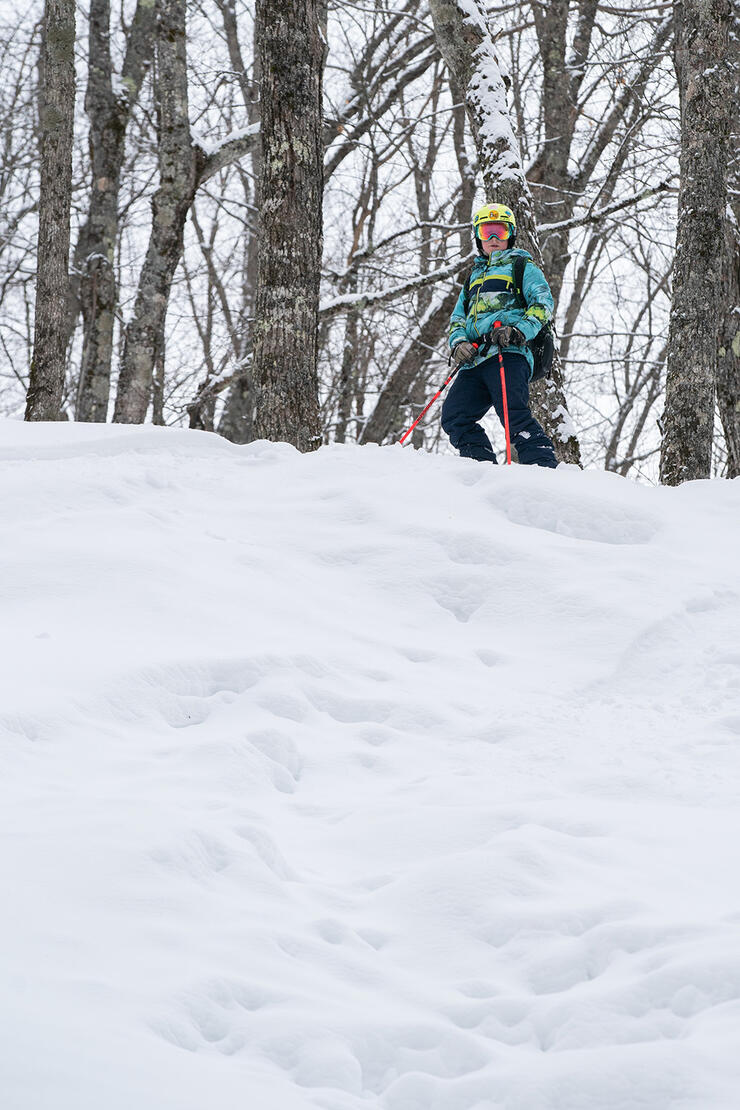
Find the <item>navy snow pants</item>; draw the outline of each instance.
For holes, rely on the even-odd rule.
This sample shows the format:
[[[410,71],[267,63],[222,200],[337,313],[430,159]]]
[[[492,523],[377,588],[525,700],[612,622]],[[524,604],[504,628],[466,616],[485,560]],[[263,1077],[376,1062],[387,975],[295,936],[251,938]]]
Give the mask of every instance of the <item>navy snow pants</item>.
[[[499,358],[497,354],[474,367],[463,367],[456,376],[443,404],[441,418],[442,428],[463,457],[496,463],[497,459],[487,435],[478,423],[493,406],[503,425],[504,417]],[[557,463],[552,442],[532,415],[529,406],[529,364],[522,354],[504,353],[504,362],[511,442],[517,452],[520,463],[555,468]]]

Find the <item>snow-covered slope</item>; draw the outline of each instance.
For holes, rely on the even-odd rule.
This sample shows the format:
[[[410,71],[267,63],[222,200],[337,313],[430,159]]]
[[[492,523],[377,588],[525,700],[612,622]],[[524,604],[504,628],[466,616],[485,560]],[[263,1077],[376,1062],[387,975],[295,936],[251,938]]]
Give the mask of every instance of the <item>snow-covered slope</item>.
[[[676,490],[645,488],[603,473],[493,467],[396,448],[330,448],[304,458],[285,445],[232,446],[214,436],[170,429],[0,424],[2,531],[0,720],[0,1105],[7,1110],[736,1110],[740,1103],[740,810],[740,482],[692,483]]]

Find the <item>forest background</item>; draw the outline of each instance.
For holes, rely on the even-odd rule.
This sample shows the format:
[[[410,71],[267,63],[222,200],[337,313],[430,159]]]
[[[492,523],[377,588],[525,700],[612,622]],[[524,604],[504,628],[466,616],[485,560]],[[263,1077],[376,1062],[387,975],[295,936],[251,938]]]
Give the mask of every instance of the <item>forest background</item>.
[[[62,419],[120,419],[120,383],[126,367],[154,354],[141,420],[211,429],[238,443],[255,439],[255,391],[251,368],[260,227],[260,75],[255,64],[255,4],[230,0],[127,2],[112,10],[108,0],[94,0],[76,9],[70,281],[63,314],[65,366]],[[655,482],[658,476],[677,232],[682,134],[675,3],[548,2],[479,4],[495,51],[531,197],[545,270],[556,298],[562,386],[584,464]],[[326,40],[323,88],[323,243],[318,369],[322,442],[394,443],[447,375],[446,330],[459,286],[473,258],[469,216],[488,196],[464,96],[444,60],[427,0],[387,4],[367,1],[322,7]],[[0,105],[0,414],[23,416],[34,349],[42,112],[44,5],[1,5],[2,74]],[[725,226],[716,243],[717,268],[724,267],[718,337],[718,409],[711,441],[711,474],[734,477],[738,470],[738,164],[736,135],[729,137]],[[151,250],[166,126],[180,112],[188,122],[187,188],[180,191],[184,222],[183,248],[152,297]],[[167,10],[180,7],[186,32],[181,52],[186,88],[169,81],[157,43]],[[433,414],[415,432],[414,445],[432,450],[450,450]],[[141,340],[147,328],[162,329],[158,344]],[[737,36],[732,37],[724,66],[736,58]],[[294,305],[285,303],[286,334]]]

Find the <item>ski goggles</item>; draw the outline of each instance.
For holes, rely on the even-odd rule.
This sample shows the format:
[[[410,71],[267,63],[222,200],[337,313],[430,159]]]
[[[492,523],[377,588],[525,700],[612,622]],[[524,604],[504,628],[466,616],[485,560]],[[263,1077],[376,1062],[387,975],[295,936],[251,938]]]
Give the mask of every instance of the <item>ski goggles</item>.
[[[510,234],[510,225],[504,222],[488,222],[480,224],[476,233],[481,240],[486,241],[495,238],[502,240],[507,239]]]

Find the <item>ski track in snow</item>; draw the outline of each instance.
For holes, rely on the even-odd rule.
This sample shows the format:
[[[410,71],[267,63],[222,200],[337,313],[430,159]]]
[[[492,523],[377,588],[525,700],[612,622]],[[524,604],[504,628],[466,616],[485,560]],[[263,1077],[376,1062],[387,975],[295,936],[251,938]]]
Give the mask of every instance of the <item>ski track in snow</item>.
[[[740,482],[700,482],[672,490],[641,487],[603,472],[492,467],[395,448],[333,447],[303,457],[285,445],[231,446],[213,435],[158,429],[2,423],[0,453],[4,506],[0,697],[0,874],[6,904],[0,926],[0,1103],[4,1110],[596,1110],[735,1110],[739,1101],[740,945],[738,774],[740,767]]]

